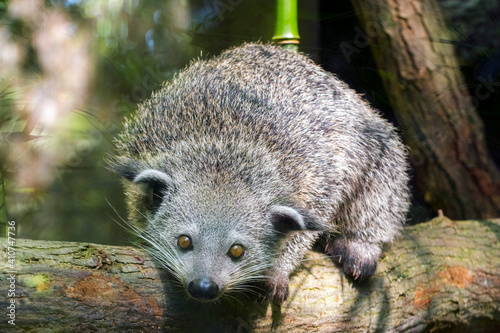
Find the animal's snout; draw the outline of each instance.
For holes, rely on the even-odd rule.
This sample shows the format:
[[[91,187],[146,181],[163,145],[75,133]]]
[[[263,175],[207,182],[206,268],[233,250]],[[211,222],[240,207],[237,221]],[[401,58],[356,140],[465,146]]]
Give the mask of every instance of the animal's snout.
[[[190,282],[188,286],[188,291],[191,296],[196,299],[203,301],[207,301],[214,300],[219,294],[219,286],[211,279],[206,277],[201,279],[196,279]]]

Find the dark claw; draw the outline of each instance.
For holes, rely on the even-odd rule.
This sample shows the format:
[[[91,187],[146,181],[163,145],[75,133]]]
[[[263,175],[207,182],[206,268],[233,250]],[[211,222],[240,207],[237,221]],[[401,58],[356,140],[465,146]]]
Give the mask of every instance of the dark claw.
[[[359,241],[340,239],[336,239],[334,240],[330,240],[327,249],[328,254],[330,255],[334,263],[341,265],[346,275],[356,281],[362,281],[373,275],[376,269],[379,255],[380,253],[380,246]]]
[[[287,299],[289,292],[289,288],[288,284],[289,282],[288,278],[283,278],[275,280],[268,280],[265,284],[265,288],[269,291],[265,298],[266,301],[271,300],[277,304],[281,304]]]

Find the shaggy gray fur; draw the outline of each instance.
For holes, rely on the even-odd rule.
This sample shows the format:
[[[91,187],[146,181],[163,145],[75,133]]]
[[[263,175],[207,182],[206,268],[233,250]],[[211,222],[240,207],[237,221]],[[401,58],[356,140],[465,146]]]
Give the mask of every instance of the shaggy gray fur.
[[[148,242],[151,254],[178,279],[190,294],[190,283],[197,280],[196,291],[210,286],[209,295],[190,295],[200,301],[213,301],[224,295],[251,290],[257,281],[265,282],[270,297],[277,302],[285,301],[288,291],[288,278],[318,236],[327,236],[327,251],[337,263],[341,263],[346,274],[356,279],[368,278],[375,270],[382,243],[392,241],[401,229],[409,203],[406,152],[393,127],[353,91],[331,74],[326,72],[306,57],[270,45],[246,44],[207,61],[196,61],[142,104],[136,114],[126,121],[124,130],[118,137],[114,169],[125,177],[130,219],[135,231]],[[228,251],[233,244],[243,245],[246,253],[239,259],[230,258]],[[192,237],[192,248],[183,251],[176,244],[180,234]]]

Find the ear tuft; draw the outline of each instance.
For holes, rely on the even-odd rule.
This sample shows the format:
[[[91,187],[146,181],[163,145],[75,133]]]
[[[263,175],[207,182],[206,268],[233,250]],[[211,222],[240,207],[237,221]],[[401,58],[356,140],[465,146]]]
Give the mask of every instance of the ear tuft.
[[[117,157],[113,156],[106,159],[108,165],[110,170],[122,176],[126,179],[133,182],[135,178],[142,168],[141,167],[141,163],[138,161],[130,158],[122,157]]]
[[[326,228],[320,224],[315,221],[311,218],[295,209],[287,206],[277,205],[273,205],[270,209],[268,214],[273,225],[276,231],[280,232],[285,234],[294,231],[304,231],[302,230],[321,231],[326,230]]]

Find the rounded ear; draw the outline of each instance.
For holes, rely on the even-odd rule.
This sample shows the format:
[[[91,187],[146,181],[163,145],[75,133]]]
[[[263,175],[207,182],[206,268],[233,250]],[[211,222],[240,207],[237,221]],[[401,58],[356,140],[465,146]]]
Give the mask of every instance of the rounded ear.
[[[166,193],[174,188],[174,183],[170,176],[163,172],[156,170],[152,169],[144,170],[137,174],[133,180],[134,183],[139,185],[146,199],[148,208],[154,212],[159,208],[163,200]]]
[[[272,224],[277,232],[284,233],[288,233],[294,231],[301,231],[305,230],[316,231],[323,231],[327,230],[327,228],[313,219],[298,210],[288,206],[274,205],[270,207],[268,215]]]
[[[163,172],[157,170],[151,169],[147,169],[149,170],[144,170],[139,173],[134,177],[133,182],[136,183],[160,183],[164,185],[165,186],[169,186],[173,184],[173,181],[170,176]]]

